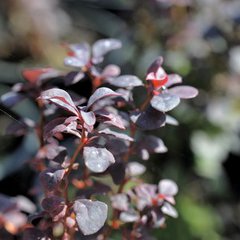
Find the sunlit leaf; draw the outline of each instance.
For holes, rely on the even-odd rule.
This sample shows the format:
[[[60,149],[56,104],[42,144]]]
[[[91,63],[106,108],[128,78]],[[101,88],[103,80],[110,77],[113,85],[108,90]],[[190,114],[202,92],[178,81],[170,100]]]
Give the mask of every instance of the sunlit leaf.
[[[76,215],[76,218],[77,224],[79,228],[84,235],[88,235],[93,234],[100,230],[103,226],[107,218],[107,215],[108,207],[105,203],[98,201],[93,201],[85,199],[79,199],[74,202],[73,208]]]
[[[143,85],[142,81],[137,77],[133,75],[124,75],[114,78],[110,78],[106,81],[109,83],[114,86],[118,87],[129,88],[135,87]]]
[[[115,161],[114,157],[111,152],[110,152],[105,148],[88,147],[84,147],[83,154],[84,160],[87,167],[92,171],[97,173],[104,172],[109,166],[115,162]]]
[[[180,98],[178,96],[167,93],[164,93],[157,95],[152,98],[151,102],[150,102],[152,107],[159,111],[163,112],[167,112],[175,108],[180,102]]]
[[[93,93],[89,99],[87,106],[87,108],[91,107],[95,102],[103,98],[115,96],[120,96],[122,95],[114,91],[109,88],[104,87],[100,87],[102,88],[99,88]]]
[[[180,98],[184,99],[188,99],[196,97],[198,94],[198,90],[196,88],[189,86],[178,86],[168,89],[168,92],[171,94],[178,96]]]
[[[53,88],[42,92],[40,99],[47,100],[52,102],[77,116],[79,115],[79,113],[69,94],[65,91],[61,89],[55,88]]]

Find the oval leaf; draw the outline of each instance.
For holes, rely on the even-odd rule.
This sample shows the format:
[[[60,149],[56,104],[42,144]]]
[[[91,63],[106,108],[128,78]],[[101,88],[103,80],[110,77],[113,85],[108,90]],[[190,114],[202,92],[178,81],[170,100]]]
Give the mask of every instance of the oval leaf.
[[[153,130],[162,127],[165,123],[165,114],[156,110],[149,106],[144,112],[135,112],[131,113],[130,117],[131,121],[144,130]]]
[[[110,152],[105,148],[88,147],[84,147],[83,154],[84,160],[87,167],[92,171],[98,173],[104,172],[109,166],[115,162],[114,156],[113,156],[111,152]]]
[[[102,76],[106,77],[104,78],[111,77],[115,77],[119,75],[121,71],[120,67],[116,65],[112,64],[107,65],[105,68],[104,68],[102,72]]]
[[[92,49],[93,55],[93,61],[95,64],[98,63],[102,62],[103,58],[104,55],[110,51],[117,49],[122,47],[121,41],[120,41],[116,39],[103,39],[96,41],[93,45]]]
[[[180,98],[178,96],[166,93],[164,93],[153,97],[150,103],[151,103],[151,106],[157,110],[162,112],[166,112],[171,110],[175,108],[180,102]]]
[[[100,134],[104,134],[114,136],[114,137],[129,141],[134,141],[134,139],[123,133],[116,132],[111,130],[107,128],[103,130],[101,130],[99,132]]]
[[[137,77],[133,75],[124,75],[114,78],[110,78],[106,81],[109,83],[114,86],[119,87],[128,88],[132,88],[134,87],[143,85],[142,81]]]
[[[164,204],[161,209],[163,213],[174,218],[177,218],[178,216],[178,214],[176,210],[173,206],[166,202],[164,202]]]
[[[114,91],[109,88],[103,87],[100,88],[98,88],[92,95],[89,99],[87,107],[88,109],[91,106],[97,101],[101,99],[107,97],[116,96],[120,96],[122,95]]]
[[[182,77],[180,75],[176,74],[168,74],[168,80],[166,84],[164,85],[167,87],[171,86],[172,85],[182,83]]]
[[[198,94],[198,90],[196,88],[189,86],[178,86],[168,89],[168,92],[171,94],[178,96],[180,98],[184,99],[188,99],[196,97]]]
[[[55,88],[53,88],[42,92],[40,99],[48,100],[55,104],[72,113],[78,116],[78,111],[69,94],[65,91],[61,89]]]
[[[159,193],[169,196],[173,196],[177,194],[178,190],[178,186],[177,185],[174,181],[168,179],[164,179],[160,181],[158,185],[158,189]]]
[[[81,116],[83,120],[87,125],[92,126],[95,124],[96,120],[96,118],[94,112],[90,111],[90,112],[81,111],[80,114],[81,112]]]
[[[161,66],[163,62],[163,58],[160,56],[155,60],[154,61],[150,66],[147,71],[148,74],[152,72],[154,73],[158,72],[157,71]]]
[[[74,205],[73,208],[76,215],[76,218],[77,224],[79,228],[84,235],[90,235],[95,233],[100,230],[103,226],[107,218],[107,215],[108,207],[105,203],[98,201],[93,201],[85,199],[81,199],[74,201]]]

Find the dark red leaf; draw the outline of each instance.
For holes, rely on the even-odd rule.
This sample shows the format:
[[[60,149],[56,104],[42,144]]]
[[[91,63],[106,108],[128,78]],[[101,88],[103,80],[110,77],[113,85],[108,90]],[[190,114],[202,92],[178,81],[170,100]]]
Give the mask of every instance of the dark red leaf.
[[[41,93],[40,99],[51,101],[53,103],[74,114],[74,115],[79,116],[79,113],[69,94],[65,91],[61,89],[56,88],[52,88]]]
[[[114,91],[109,88],[103,87],[99,88],[92,94],[92,95],[89,99],[87,106],[87,108],[91,107],[95,102],[103,98],[115,96],[120,96],[122,95]]]
[[[162,112],[160,112],[149,106],[144,112],[135,112],[131,113],[130,117],[132,122],[136,124],[136,125],[144,130],[153,130],[161,127],[164,126],[166,117],[164,113]]]

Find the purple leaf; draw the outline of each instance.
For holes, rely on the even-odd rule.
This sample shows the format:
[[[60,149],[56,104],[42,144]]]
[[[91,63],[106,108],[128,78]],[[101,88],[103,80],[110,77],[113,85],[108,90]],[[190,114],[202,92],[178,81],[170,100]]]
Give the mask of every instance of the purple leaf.
[[[103,56],[107,53],[113,50],[118,49],[122,47],[121,41],[120,41],[116,39],[113,39],[109,38],[111,39],[103,39],[96,41],[93,45],[92,49],[93,55],[93,59],[92,59],[95,64],[99,63],[103,61]]]
[[[152,200],[156,195],[157,186],[152,184],[145,184],[145,183],[136,187],[135,190],[137,197],[137,206],[139,210],[143,210],[146,206],[152,206]]]
[[[91,107],[95,102],[103,98],[114,96],[120,96],[122,95],[110,89],[105,87],[100,87],[102,88],[98,88],[92,95],[89,99],[88,103],[87,108]]]
[[[182,77],[180,75],[176,74],[168,74],[168,80],[166,84],[165,85],[166,87],[173,86],[171,85],[182,83]]]
[[[180,98],[178,96],[167,93],[163,93],[153,97],[150,103],[152,107],[161,112],[167,112],[175,108],[180,102]]]
[[[76,83],[80,81],[84,78],[85,74],[83,72],[73,71],[74,72],[69,72],[64,78],[64,82],[66,86],[68,86]]]
[[[96,112],[95,110],[96,117],[97,115],[97,120],[106,124],[107,124],[117,127],[121,129],[125,129],[124,123],[121,117],[115,114],[111,113],[110,113],[106,110],[97,110]]]
[[[65,173],[65,170],[63,169],[47,169],[40,173],[40,180],[42,185],[45,190],[51,192],[57,190],[57,189],[59,186],[64,177]]]
[[[147,71],[148,74],[152,72],[156,73],[158,69],[162,66],[163,60],[163,59],[161,56],[157,58],[150,66]]]
[[[103,69],[103,70],[101,75],[106,78],[113,77],[115,77],[119,75],[121,71],[120,67],[116,65],[112,64],[108,65]]]
[[[9,197],[0,193],[0,213],[3,213],[8,211],[11,210],[15,209],[17,206],[15,202]]]
[[[179,125],[178,121],[176,119],[169,115],[166,115],[166,124],[177,126]]]
[[[128,210],[129,202],[127,195],[123,193],[121,193],[119,194],[114,195],[111,197],[112,207],[115,209],[122,211],[126,211]]]
[[[163,194],[167,196],[172,196],[176,195],[178,191],[178,187],[177,184],[173,181],[168,179],[164,179],[160,181],[158,185],[158,189],[159,193]]]
[[[46,158],[53,161],[57,162],[62,163],[67,155],[67,150],[66,148],[62,146],[58,146],[54,144],[47,144],[49,145],[45,145],[46,149]]]
[[[126,223],[131,222],[135,222],[139,220],[140,218],[139,214],[134,210],[132,209],[128,210],[130,211],[121,212],[120,215],[120,219],[121,221]]]
[[[51,197],[47,197],[42,200],[41,204],[44,210],[50,213],[50,215],[54,216],[57,215],[62,212],[65,206],[64,199],[60,197],[56,196],[49,196]]]
[[[163,213],[174,218],[177,218],[178,216],[178,214],[175,208],[167,202],[164,202],[164,203],[161,209]]]
[[[184,99],[188,99],[196,97],[198,94],[198,90],[196,88],[189,86],[178,86],[168,89],[168,92],[171,94],[178,96],[180,98]]]
[[[92,172],[99,173],[104,172],[109,166],[115,162],[114,156],[113,156],[111,152],[110,152],[105,148],[88,147],[84,147],[83,154],[85,164]]]
[[[5,106],[10,108],[17,104],[18,103],[25,98],[25,96],[19,93],[13,92],[8,92],[4,94],[1,97],[1,103]]]
[[[70,96],[67,92],[61,89],[56,88],[52,88],[41,93],[40,99],[51,101],[53,103],[72,113],[77,116],[79,116],[79,113]]]
[[[137,176],[142,174],[146,171],[146,167],[143,165],[137,162],[129,162],[127,165],[126,171],[129,176],[134,177],[132,176]]]
[[[136,144],[136,147],[138,151],[143,152],[141,151],[145,150],[150,153],[163,153],[167,152],[167,149],[165,145],[161,139],[157,137],[150,135],[148,136],[144,136],[141,141]],[[143,159],[146,160],[148,159]]]
[[[121,161],[117,161],[119,162],[116,162],[110,166],[108,170],[112,178],[114,183],[117,185],[121,184],[123,181],[125,177],[125,164]]]
[[[27,198],[23,196],[17,196],[11,199],[13,199],[13,200],[16,204],[19,210],[20,209],[22,211],[29,213],[34,213],[36,210],[36,206]]]
[[[143,112],[135,112],[131,113],[130,117],[131,121],[144,130],[153,130],[161,127],[164,126],[165,122],[165,114],[156,110],[150,106]]]
[[[93,126],[95,124],[96,120],[96,118],[94,112],[90,111],[91,112],[80,111],[81,116],[84,122],[85,123],[90,126]]]
[[[85,199],[79,199],[74,202],[73,208],[76,215],[76,218],[77,224],[79,228],[84,235],[90,235],[95,233],[100,230],[103,226],[107,218],[108,207],[105,203],[98,201],[93,201]]]
[[[142,81],[137,77],[133,75],[123,75],[115,78],[111,78],[107,79],[107,82],[114,86],[118,87],[127,88],[131,88],[144,85],[143,84]]]
[[[74,56],[72,57],[68,57],[64,59],[65,66],[66,65],[76,67],[83,67],[89,62],[90,58],[90,47],[88,43],[82,43],[80,44],[70,44],[69,46],[70,50],[74,53]]]
[[[134,141],[134,139],[123,133],[119,133],[111,130],[107,128],[103,130],[98,131],[100,132],[98,133],[103,134],[114,136],[114,137],[129,141]]]

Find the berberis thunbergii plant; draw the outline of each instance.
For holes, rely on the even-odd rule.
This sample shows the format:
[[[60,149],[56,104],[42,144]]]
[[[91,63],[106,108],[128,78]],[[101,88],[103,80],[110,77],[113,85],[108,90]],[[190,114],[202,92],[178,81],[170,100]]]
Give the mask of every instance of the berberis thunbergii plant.
[[[23,239],[29,240],[42,239],[111,239],[111,234],[117,231],[122,234],[122,239],[148,239],[148,228],[158,228],[164,226],[166,217],[177,217],[177,212],[173,206],[175,202],[174,197],[178,191],[176,183],[168,179],[161,179],[157,185],[146,183],[139,176],[145,172],[144,160],[148,160],[150,153],[165,153],[167,149],[162,140],[152,134],[158,129],[170,124],[177,125],[176,120],[167,113],[178,106],[180,99],[194,98],[199,93],[194,87],[180,85],[183,79],[177,74],[167,74],[162,66],[164,58],[158,57],[148,68],[145,81],[140,80],[136,75],[120,75],[120,68],[112,64],[100,69],[99,64],[103,65],[104,55],[113,50],[121,47],[121,42],[115,39],[102,39],[94,43],[91,50],[88,43],[76,44],[71,44],[67,46],[68,57],[64,61],[65,65],[72,67],[74,71],[66,73],[52,68],[34,69],[27,69],[22,72],[27,83],[17,84],[12,88],[12,92],[2,96],[2,103],[8,106],[12,106],[18,101],[24,98],[32,99],[38,106],[41,114],[39,122],[34,122],[27,119],[22,119],[23,124],[15,128],[15,134],[23,134],[34,129],[39,139],[39,149],[31,164],[32,168],[40,172],[39,176],[40,186],[36,192],[36,196],[41,206],[38,212],[31,215],[27,224],[25,219],[19,224],[11,223],[16,232],[23,231]],[[65,88],[80,82],[91,81],[92,93],[87,97],[62,89],[65,83]],[[6,203],[0,207],[1,224],[6,230],[11,232],[7,216],[12,210]],[[146,93],[144,99],[135,101],[133,90],[140,89]],[[15,202],[10,198],[1,194],[0,202]],[[24,215],[15,203],[15,213]]]

